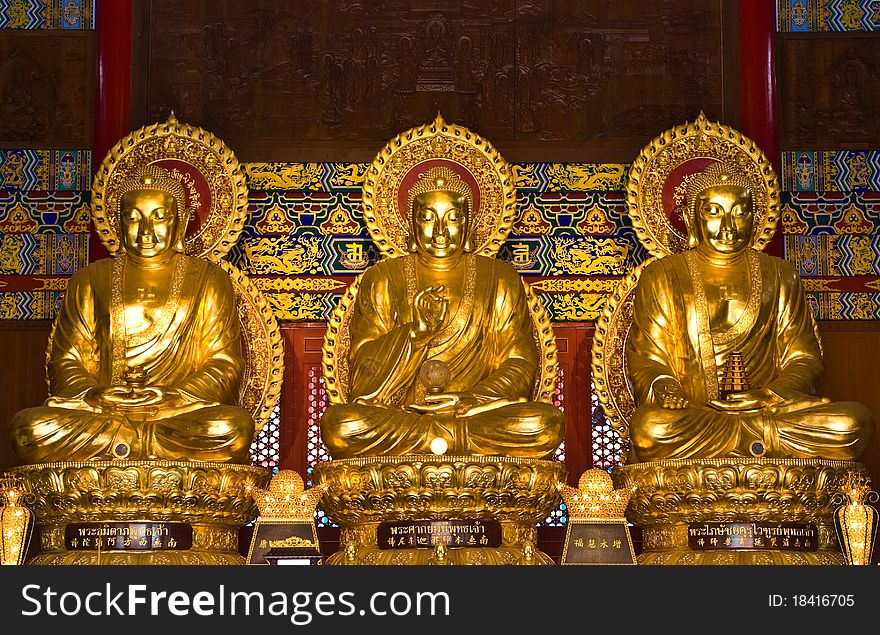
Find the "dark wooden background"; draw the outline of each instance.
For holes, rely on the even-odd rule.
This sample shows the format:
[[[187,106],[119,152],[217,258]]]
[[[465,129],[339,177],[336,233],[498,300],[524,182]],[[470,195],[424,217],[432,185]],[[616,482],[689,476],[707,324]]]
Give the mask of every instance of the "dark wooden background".
[[[451,121],[463,123],[492,141],[511,162],[630,162],[653,136],[700,113],[737,127],[741,118],[739,41],[750,24],[741,23],[737,3],[720,0],[318,0],[303,3],[284,0],[136,0],[132,34],[130,129],[166,118],[172,108],[180,119],[205,127],[225,140],[242,161],[369,161],[388,138],[441,112]],[[880,94],[880,37],[862,33],[775,35],[780,149],[875,149],[880,147],[880,124],[875,112]],[[92,124],[95,89],[95,33],[90,31],[0,31],[0,148],[88,148],[101,143]],[[39,321],[0,321],[0,469],[16,464],[5,438],[10,417],[19,409],[40,404],[47,395],[43,368],[49,323]],[[833,399],[861,401],[879,416],[880,322],[822,322],[827,371],[824,392]],[[291,413],[282,437],[284,466],[300,468],[304,458],[296,367],[314,362],[306,350],[294,354],[284,392]],[[576,392],[588,386],[589,332],[575,329],[567,353]],[[588,457],[590,438],[582,431],[589,412],[583,411],[580,427],[569,428],[569,441]],[[865,458],[876,484],[880,478],[880,441],[875,441]],[[312,327],[286,324],[287,341],[307,342]],[[572,471],[588,468],[583,459],[573,458]]]
[[[132,103],[134,127],[166,118],[172,109],[181,120],[207,128],[225,140],[244,161],[369,161],[391,136],[432,119],[438,111],[491,140],[509,161],[591,161],[630,162],[651,137],[701,112],[736,126],[738,119],[737,29],[735,4],[718,0],[665,0],[661,2],[577,0],[314,0],[306,5],[279,0],[236,2],[224,0],[154,0],[140,5]]]

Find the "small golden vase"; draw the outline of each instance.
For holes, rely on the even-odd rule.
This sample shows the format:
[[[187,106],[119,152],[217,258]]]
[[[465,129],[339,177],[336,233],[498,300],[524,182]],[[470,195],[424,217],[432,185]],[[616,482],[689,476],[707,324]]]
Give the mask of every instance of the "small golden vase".
[[[0,565],[21,565],[26,555],[33,522],[33,517],[31,511],[19,503],[24,493],[24,489],[19,479],[12,477],[2,477],[0,481],[0,495],[3,499],[0,508]]]
[[[854,565],[867,565],[871,563],[873,546],[877,531],[877,510],[868,503],[878,501],[878,494],[868,488],[868,481],[863,477],[852,475],[843,484],[841,495],[843,503],[834,513],[835,524],[847,564]]]

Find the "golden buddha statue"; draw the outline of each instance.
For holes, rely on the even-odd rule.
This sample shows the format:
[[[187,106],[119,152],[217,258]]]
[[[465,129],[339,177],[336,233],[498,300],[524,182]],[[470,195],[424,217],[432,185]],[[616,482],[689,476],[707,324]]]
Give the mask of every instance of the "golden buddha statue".
[[[250,413],[236,405],[244,369],[233,285],[226,271],[204,259],[185,255],[184,240],[189,214],[184,186],[164,169],[151,164],[121,183],[118,226],[122,247],[110,258],[95,262],[73,275],[53,332],[47,363],[51,397],[43,405],[16,413],[9,431],[15,452],[26,463],[115,459],[153,459],[246,462],[255,424]]]
[[[821,349],[812,315],[796,270],[789,262],[754,249],[754,200],[761,190],[733,163],[714,162],[686,183],[686,214],[688,249],[660,258],[644,267],[635,290],[632,324],[626,344],[626,369],[637,407],[629,423],[632,454],[637,461],[733,457],[855,459],[866,449],[873,435],[873,417],[866,407],[854,402],[833,402],[817,394],[823,368]]]
[[[349,373],[347,403],[331,404],[321,420],[322,438],[335,459],[363,456],[445,453],[541,458],[550,456],[564,438],[564,417],[554,405],[530,400],[541,366],[523,281],[510,264],[475,253],[471,246],[473,189],[453,168],[438,166],[423,169],[404,195],[410,217],[408,254],[379,262],[362,275],[350,323]]]

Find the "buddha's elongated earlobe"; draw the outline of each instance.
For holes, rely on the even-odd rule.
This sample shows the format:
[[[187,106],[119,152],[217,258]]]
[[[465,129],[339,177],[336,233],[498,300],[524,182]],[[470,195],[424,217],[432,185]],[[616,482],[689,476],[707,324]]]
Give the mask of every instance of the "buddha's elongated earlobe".
[[[190,210],[184,210],[182,211],[176,211],[176,220],[177,224],[174,231],[175,231],[176,240],[173,249],[179,253],[185,253],[185,246],[186,232],[190,215]]]
[[[683,214],[683,218],[687,232],[688,248],[695,248],[699,243],[699,236],[697,236],[698,226],[695,217],[698,212],[696,207],[699,203],[695,202],[692,210],[687,211]]]

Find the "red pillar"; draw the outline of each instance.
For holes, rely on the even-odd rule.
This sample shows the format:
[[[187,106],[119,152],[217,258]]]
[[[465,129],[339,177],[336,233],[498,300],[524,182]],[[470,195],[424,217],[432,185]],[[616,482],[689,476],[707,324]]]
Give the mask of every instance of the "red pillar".
[[[132,52],[132,0],[96,0],[97,71],[95,96],[93,158],[95,170],[99,166],[105,155],[119,139],[130,131],[131,74]]]
[[[763,150],[776,168],[779,164],[777,102],[774,45],[776,29],[775,3],[766,0],[739,0],[740,41],[741,121],[742,132],[754,140]]]
[[[778,117],[774,47],[776,31],[776,2],[769,0],[739,0],[741,118],[740,130],[756,142],[771,162],[778,175],[780,162],[778,135]],[[778,232],[766,250],[773,255],[782,255],[782,232]]]
[[[96,82],[93,133],[93,171],[97,170],[107,153],[123,136],[131,131],[130,107],[131,103],[132,25],[132,0],[95,0],[96,62]],[[90,260],[106,257],[106,252],[94,233],[90,245]]]

